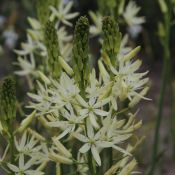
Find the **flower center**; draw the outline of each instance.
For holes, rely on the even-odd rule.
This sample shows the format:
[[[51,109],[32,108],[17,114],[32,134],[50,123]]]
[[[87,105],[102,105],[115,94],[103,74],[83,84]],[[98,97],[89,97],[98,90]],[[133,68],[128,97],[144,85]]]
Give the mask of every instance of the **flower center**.
[[[93,112],[93,107],[91,106],[89,106],[88,110],[90,111],[88,112]]]
[[[95,140],[93,139],[89,139],[89,142],[91,145],[95,144]]]

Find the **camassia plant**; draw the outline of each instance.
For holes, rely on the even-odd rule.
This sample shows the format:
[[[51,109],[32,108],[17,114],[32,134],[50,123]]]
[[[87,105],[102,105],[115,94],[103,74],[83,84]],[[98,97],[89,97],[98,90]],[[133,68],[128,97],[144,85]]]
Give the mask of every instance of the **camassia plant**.
[[[101,50],[101,55],[98,61],[98,68],[96,69],[90,64],[91,60],[89,53],[89,23],[87,18],[83,16],[78,19],[75,27],[72,54],[72,58],[70,63],[66,62],[59,49],[59,44],[54,21],[49,20],[45,24],[44,35],[46,43],[48,58],[48,63],[52,72],[48,75],[42,73],[40,79],[36,81],[37,85],[36,91],[27,94],[33,99],[28,106],[34,111],[22,121],[19,127],[12,127],[15,120],[15,91],[13,79],[8,77],[2,82],[1,93],[1,115],[0,119],[1,123],[1,134],[6,138],[7,144],[4,154],[0,161],[0,165],[8,174],[23,175],[36,175],[45,174],[68,175],[115,175],[127,175],[136,173],[135,169],[137,162],[133,155],[136,148],[143,139],[136,136],[135,131],[142,126],[142,122],[136,119],[137,112],[133,112],[135,105],[137,105],[141,99],[147,99],[145,96],[148,89],[148,78],[145,77],[148,72],[139,73],[138,71],[141,65],[141,61],[135,58],[140,49],[138,46],[126,55],[121,52],[121,39],[122,37],[116,22],[112,17],[104,17],[102,23],[103,39]],[[37,126],[32,125],[35,121],[37,121]]]

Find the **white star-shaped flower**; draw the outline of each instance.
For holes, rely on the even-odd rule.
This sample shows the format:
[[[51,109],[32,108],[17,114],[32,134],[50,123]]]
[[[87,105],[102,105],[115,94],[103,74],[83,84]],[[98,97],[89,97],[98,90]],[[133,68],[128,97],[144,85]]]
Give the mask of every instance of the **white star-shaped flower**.
[[[19,160],[19,166],[14,165],[9,163],[7,165],[11,171],[15,173],[15,175],[43,175],[44,173],[40,171],[36,170],[31,170],[31,167],[34,165],[36,165],[36,159],[34,159],[32,158],[27,161],[27,163],[25,163],[24,155],[22,155],[24,154],[20,155]]]
[[[109,115],[108,114],[108,112],[101,109],[102,107],[108,103],[109,103],[110,99],[109,98],[103,99],[105,100],[98,101],[97,97],[90,97],[88,102],[87,102],[79,95],[77,95],[77,100],[82,107],[81,111],[80,109],[80,114],[81,116],[85,116],[89,117],[90,120],[92,125],[96,128],[99,128],[99,125],[96,120],[96,116],[101,116],[101,117]]]
[[[87,136],[85,136],[81,134],[77,133],[73,133],[74,138],[75,137],[82,142],[86,143],[78,150],[82,153],[85,153],[90,150],[91,150],[91,152],[93,156],[93,157],[99,166],[101,166],[101,157],[100,159],[98,148],[107,148],[112,146],[112,143],[105,141],[100,140],[101,135],[100,132],[94,133],[94,130],[90,122],[87,122]]]
[[[50,6],[51,13],[50,20],[53,21],[55,19],[57,19],[64,24],[70,26],[72,26],[72,24],[68,21],[78,16],[80,14],[78,13],[79,12],[69,13],[71,8],[72,8],[73,5],[73,1],[71,1],[66,4],[64,4],[63,0],[61,0],[59,3],[58,9],[54,8],[56,7]]]
[[[58,137],[58,139],[61,139],[62,138],[69,133],[75,132],[74,131],[75,129],[78,124],[83,124],[83,119],[87,116],[79,116],[75,115],[75,114],[71,105],[69,105],[68,107],[67,105],[67,110],[65,109],[61,109],[60,112],[61,110],[60,114],[63,118],[63,120],[57,120],[53,122],[49,122],[48,125],[52,127],[57,127],[62,129],[63,131]]]
[[[39,144],[38,146],[39,141],[33,136],[30,137],[27,133],[28,132],[24,132],[20,141],[17,141],[16,136],[15,139],[15,146],[17,150],[20,153],[18,154],[22,154],[27,155],[31,157],[34,156],[34,155],[42,150],[42,146]]]
[[[126,22],[129,26],[135,25],[139,25],[145,22],[145,18],[143,17],[138,17],[137,15],[140,10],[140,6],[139,8],[136,3],[133,1],[129,1],[129,2],[126,7],[125,12],[124,10],[123,16]]]

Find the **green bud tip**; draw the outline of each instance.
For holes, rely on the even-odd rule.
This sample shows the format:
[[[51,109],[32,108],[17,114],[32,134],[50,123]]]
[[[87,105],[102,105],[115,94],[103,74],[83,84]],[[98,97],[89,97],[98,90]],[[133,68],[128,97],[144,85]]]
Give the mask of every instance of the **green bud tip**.
[[[76,42],[80,41],[78,42],[81,42],[83,48],[82,48],[84,51],[85,47],[87,47],[89,35],[89,22],[86,16],[81,16],[78,20],[75,27],[74,41]]]
[[[118,27],[118,26],[116,22],[113,17],[109,16],[105,16],[107,17],[104,17],[102,22],[103,22],[102,28],[103,32],[108,31],[108,32],[114,29],[115,29],[114,32]]]
[[[86,16],[81,16],[78,20],[76,24],[74,34],[73,51],[73,60],[75,64],[74,68],[75,70],[73,71],[77,72],[77,66],[79,70],[78,72],[83,70],[86,65],[86,64],[88,60],[89,42],[88,44],[89,38],[89,22]]]
[[[75,32],[75,33],[80,32],[80,34],[82,34],[86,32],[88,32],[89,26],[89,22],[86,16],[81,16],[76,23]]]
[[[108,55],[113,65],[116,65],[117,61],[116,58],[119,52],[121,41],[121,33],[119,32],[119,28],[117,22],[112,17],[108,16],[103,18],[103,23],[102,27],[103,35],[103,44],[102,49],[103,53],[104,53]]]

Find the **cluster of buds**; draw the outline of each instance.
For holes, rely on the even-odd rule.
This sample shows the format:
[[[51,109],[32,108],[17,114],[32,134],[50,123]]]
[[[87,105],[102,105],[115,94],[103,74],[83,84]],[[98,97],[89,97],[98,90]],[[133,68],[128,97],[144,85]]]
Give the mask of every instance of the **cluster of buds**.
[[[118,55],[120,47],[121,41],[121,33],[119,32],[119,28],[115,20],[110,17],[105,17],[103,20],[103,26],[102,28],[104,37],[103,42],[103,46],[102,51],[104,55],[104,57],[108,56],[109,57],[112,64],[115,65],[116,65],[117,60],[116,58]],[[108,55],[105,55],[106,54]]]
[[[0,121],[2,124],[2,128],[7,131],[12,127],[14,119],[16,118],[16,85],[15,80],[11,77],[6,77],[2,82],[0,92],[0,112],[1,116]]]
[[[59,56],[61,55],[59,49],[59,44],[58,40],[57,31],[56,31],[54,22],[49,21],[46,23],[45,30],[45,42],[46,42],[45,44],[47,49],[48,57],[48,62],[49,70],[53,71],[52,72],[52,76],[55,77],[59,77],[60,73],[61,69],[60,71],[61,67],[59,65]]]
[[[89,23],[87,18],[82,16],[83,17],[80,17],[76,24],[74,37],[73,50],[73,59],[74,65],[75,78],[79,84],[80,84],[82,89],[84,89],[87,82],[88,75],[89,71],[89,65],[88,67],[89,61],[89,42]]]

